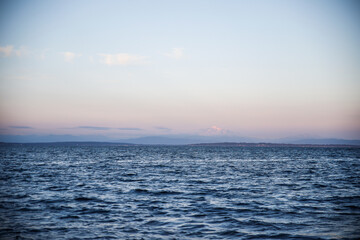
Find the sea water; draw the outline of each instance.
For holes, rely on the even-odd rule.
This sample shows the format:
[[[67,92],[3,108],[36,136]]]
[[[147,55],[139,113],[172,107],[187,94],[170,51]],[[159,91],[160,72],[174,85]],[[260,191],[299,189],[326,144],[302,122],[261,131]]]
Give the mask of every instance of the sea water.
[[[2,145],[0,149],[0,239],[360,239],[360,148],[252,147],[159,146],[73,146],[39,145]]]

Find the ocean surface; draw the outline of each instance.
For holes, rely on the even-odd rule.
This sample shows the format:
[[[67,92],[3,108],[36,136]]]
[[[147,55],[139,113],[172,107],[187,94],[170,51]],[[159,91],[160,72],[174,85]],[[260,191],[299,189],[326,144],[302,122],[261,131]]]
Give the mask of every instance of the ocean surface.
[[[342,148],[230,147],[174,146],[86,146],[2,145],[0,149],[0,239],[208,239],[360,239],[360,149]]]

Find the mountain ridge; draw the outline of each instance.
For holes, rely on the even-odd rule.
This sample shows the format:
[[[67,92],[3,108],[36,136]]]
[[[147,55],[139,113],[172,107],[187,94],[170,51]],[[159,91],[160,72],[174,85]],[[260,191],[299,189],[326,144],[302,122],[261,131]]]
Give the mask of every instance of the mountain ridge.
[[[133,138],[115,139],[111,139],[98,135],[79,136],[67,135],[0,135],[0,142],[15,143],[62,143],[66,142],[87,143],[105,143],[128,144],[165,145],[178,145],[201,144],[235,143],[253,143],[260,144],[258,143],[279,144],[297,144],[304,145],[302,144],[325,145],[360,145],[360,140],[355,140],[332,138],[309,138],[305,139],[297,138],[263,139],[257,138],[242,137],[232,136],[211,136],[189,135],[171,135],[149,136]]]
[[[85,142],[52,142],[24,143],[4,142],[0,142],[0,146],[13,145],[27,145],[55,146],[184,146],[201,147],[199,146],[208,147],[302,147],[333,148],[331,147],[338,148],[360,148],[360,145],[338,144],[302,144],[280,143],[274,143],[260,142],[256,143],[238,142],[229,142],[207,143],[183,144],[137,144],[118,142],[96,142],[89,141]]]

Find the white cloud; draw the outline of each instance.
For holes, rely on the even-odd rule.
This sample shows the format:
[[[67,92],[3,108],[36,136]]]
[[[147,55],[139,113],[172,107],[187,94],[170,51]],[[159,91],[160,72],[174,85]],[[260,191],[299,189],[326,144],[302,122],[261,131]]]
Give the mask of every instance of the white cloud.
[[[71,52],[63,52],[61,53],[63,56],[65,61],[68,62],[72,62],[75,57],[80,57],[81,55],[82,54],[78,54]]]
[[[29,54],[29,52],[23,45],[22,47],[18,48],[20,49],[14,50],[16,56],[20,57],[25,55]]]
[[[7,45],[9,46],[1,47],[0,45],[0,53],[1,53],[5,56],[7,57],[10,56],[13,50],[13,46],[11,45]]]
[[[8,45],[3,47],[0,46],[0,53],[4,54],[3,55],[3,56],[8,57],[15,54],[15,56],[20,57],[24,56],[29,54],[29,51],[23,46],[19,47],[21,48],[15,49],[12,45]]]
[[[181,48],[173,48],[171,52],[169,53],[163,54],[166,56],[172,58],[179,59],[183,57],[184,55],[183,50],[185,49]]]
[[[99,54],[102,58],[101,62],[108,65],[126,65],[141,64],[146,57],[137,55],[132,55],[125,53],[120,53],[118,54]]]

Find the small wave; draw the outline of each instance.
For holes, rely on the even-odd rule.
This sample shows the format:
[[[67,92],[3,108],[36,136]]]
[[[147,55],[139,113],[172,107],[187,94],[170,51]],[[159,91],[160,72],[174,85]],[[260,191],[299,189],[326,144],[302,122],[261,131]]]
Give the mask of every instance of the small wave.
[[[349,208],[353,210],[360,210],[360,206],[352,205],[344,205],[345,208]]]
[[[142,182],[146,180],[144,179],[139,179],[125,178],[121,178],[120,177],[119,182]]]
[[[329,187],[327,185],[318,183],[316,183],[312,185],[316,188],[324,188]]]
[[[152,191],[145,189],[141,189],[137,188],[137,189],[132,190],[129,192],[140,194],[149,194],[158,196],[167,195],[175,195],[182,194],[182,192],[173,191],[169,190]]]
[[[198,230],[200,231],[202,229],[207,227],[208,226],[204,224],[200,224],[198,223],[196,224],[184,224],[180,226],[180,228],[188,231],[194,230]]]
[[[239,232],[235,230],[228,230],[218,233],[223,236],[239,236],[241,235],[240,232]]]
[[[42,209],[35,208],[23,207],[19,209],[19,211],[24,212],[33,212],[42,211]]]
[[[95,209],[83,208],[83,209],[76,211],[79,212],[81,214],[99,214],[108,213],[112,212],[110,210],[102,209]]]
[[[142,225],[149,226],[163,226],[167,224],[167,223],[154,220],[151,220],[147,222]]]
[[[136,176],[138,174],[136,173],[126,173],[122,176],[131,176],[129,177],[133,176]]]
[[[79,219],[80,217],[76,215],[69,215],[65,216],[59,218],[61,219]]]
[[[46,203],[50,204],[55,203],[59,203],[66,202],[67,200],[59,198],[57,199],[46,199],[39,201],[42,203]]]
[[[175,191],[167,190],[160,190],[162,191],[153,192],[154,195],[176,195],[181,194],[183,193]]]
[[[19,199],[26,198],[30,196],[29,194],[19,194],[12,196],[16,199]]]
[[[37,228],[33,228],[26,230],[31,233],[38,233],[43,231],[43,229]]]
[[[55,191],[65,191],[69,189],[67,188],[57,186],[51,186],[47,188],[44,190]]]
[[[358,201],[360,200],[360,196],[358,195],[356,196],[333,196],[326,199],[324,200],[328,201],[341,202],[350,202],[356,200],[354,201]]]
[[[60,205],[51,205],[53,206],[49,206],[48,209],[57,210],[67,210],[71,209],[71,207],[62,205],[58,206]]]
[[[294,235],[283,233],[279,233],[275,234],[259,234],[253,235],[253,234],[246,236],[246,239],[286,239],[286,240],[290,239],[309,240],[323,240],[323,238],[308,236],[304,236]]]
[[[83,202],[92,201],[99,202],[103,202],[102,200],[94,197],[86,197],[80,196],[82,197],[77,197],[73,199],[76,201]]]
[[[129,192],[140,194],[149,193],[149,191],[145,189],[141,189],[137,188],[138,189],[134,189]]]
[[[198,213],[196,214],[194,214],[189,217],[198,218],[203,218],[207,216],[206,214]]]

